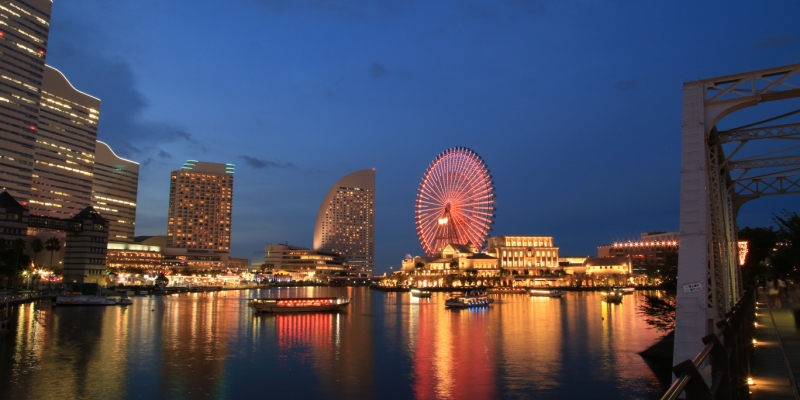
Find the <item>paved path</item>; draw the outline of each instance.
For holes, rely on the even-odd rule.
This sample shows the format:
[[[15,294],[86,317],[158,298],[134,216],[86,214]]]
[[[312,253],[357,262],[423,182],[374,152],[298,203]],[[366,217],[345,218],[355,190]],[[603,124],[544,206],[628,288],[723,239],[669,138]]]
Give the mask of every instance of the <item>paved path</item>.
[[[786,298],[782,300],[782,306],[775,304],[768,304],[766,292],[760,289],[758,295],[757,322],[757,341],[752,367],[752,375],[754,383],[751,390],[753,400],[765,400],[800,399],[797,388],[793,391],[793,386],[797,385],[796,379],[800,378],[800,329],[795,327],[795,320],[792,310],[787,305]]]

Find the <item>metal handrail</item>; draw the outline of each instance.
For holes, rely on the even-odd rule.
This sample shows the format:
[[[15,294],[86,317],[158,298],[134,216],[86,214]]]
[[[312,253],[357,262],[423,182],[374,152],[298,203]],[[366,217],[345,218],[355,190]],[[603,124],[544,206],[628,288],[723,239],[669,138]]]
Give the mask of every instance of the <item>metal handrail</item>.
[[[722,329],[716,334],[711,334],[701,339],[706,346],[692,359],[680,362],[673,367],[676,378],[663,396],[662,400],[678,399],[684,393],[689,400],[698,398],[711,399],[741,398],[747,396],[745,375],[749,372],[750,360],[753,352],[752,341],[754,335],[754,288],[750,287],[741,299],[726,316],[726,318],[715,325]],[[699,371],[710,357],[712,384],[708,386]]]

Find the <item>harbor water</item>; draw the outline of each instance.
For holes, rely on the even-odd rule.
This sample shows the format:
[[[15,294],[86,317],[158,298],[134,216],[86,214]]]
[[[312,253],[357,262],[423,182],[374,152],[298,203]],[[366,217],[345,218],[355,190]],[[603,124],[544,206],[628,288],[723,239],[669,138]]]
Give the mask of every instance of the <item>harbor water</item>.
[[[517,294],[491,295],[496,302],[489,307],[454,311],[444,308],[445,293],[434,293],[430,300],[411,297],[409,293],[385,293],[363,288],[301,288],[260,289],[136,297],[132,306],[84,307],[55,307],[48,300],[16,306],[11,311],[11,331],[0,335],[0,399],[237,399],[268,398],[291,399],[557,399],[580,398],[658,399],[668,384],[668,372],[647,362],[638,353],[656,342],[660,333],[650,329],[636,310],[643,300],[640,294],[626,296],[621,304],[606,304],[597,292],[569,292],[562,298],[531,297]],[[247,306],[248,298],[267,297],[350,296],[353,300],[346,313],[256,314]]]

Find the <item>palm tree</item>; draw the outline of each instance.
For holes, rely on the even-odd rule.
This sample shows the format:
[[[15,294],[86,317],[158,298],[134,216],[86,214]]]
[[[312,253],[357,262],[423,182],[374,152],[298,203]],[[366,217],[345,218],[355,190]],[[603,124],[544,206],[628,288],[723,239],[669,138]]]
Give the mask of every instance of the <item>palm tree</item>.
[[[38,260],[38,255],[40,252],[44,250],[44,245],[43,241],[39,238],[36,238],[31,241],[30,246],[32,253],[33,251],[34,257],[34,265],[37,265],[36,261]]]
[[[52,269],[53,265],[53,253],[56,252],[60,251],[61,247],[61,243],[57,237],[52,237],[48,239],[47,239],[45,243],[45,249],[50,252],[51,255],[50,260],[50,266]]]

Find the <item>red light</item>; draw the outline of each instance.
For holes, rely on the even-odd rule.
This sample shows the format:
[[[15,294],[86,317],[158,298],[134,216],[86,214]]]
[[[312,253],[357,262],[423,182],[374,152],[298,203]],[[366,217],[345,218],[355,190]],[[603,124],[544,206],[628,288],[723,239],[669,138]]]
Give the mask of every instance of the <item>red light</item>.
[[[39,50],[39,54],[42,55],[46,54],[45,53],[44,50]]]
[[[3,37],[4,36],[4,32],[0,32],[0,37]]]
[[[29,130],[36,130],[36,127],[33,125],[32,124],[29,128],[31,129]]]

